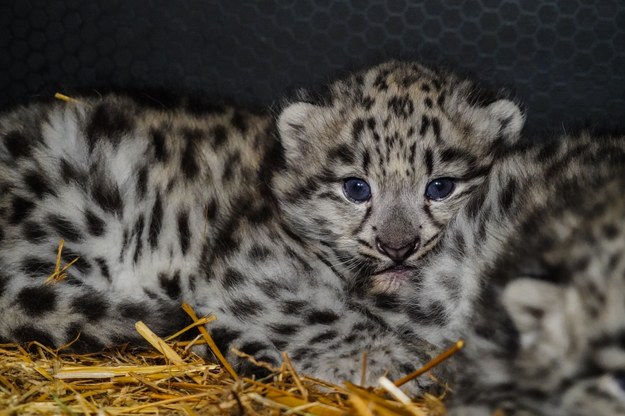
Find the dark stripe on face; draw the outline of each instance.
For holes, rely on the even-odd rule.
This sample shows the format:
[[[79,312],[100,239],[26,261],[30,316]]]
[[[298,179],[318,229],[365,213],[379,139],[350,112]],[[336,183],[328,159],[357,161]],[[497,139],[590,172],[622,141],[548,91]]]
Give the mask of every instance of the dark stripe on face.
[[[356,239],[357,242],[362,245],[370,249],[374,249],[373,248],[367,241],[360,239]]]
[[[364,151],[363,153],[362,160],[363,160],[362,165],[363,172],[365,173],[365,176],[368,176],[369,174],[370,156],[368,151]]]
[[[437,240],[440,234],[441,233],[437,233],[425,242],[422,247],[424,248],[426,247],[436,240]]]
[[[334,274],[338,276],[341,280],[345,281],[347,279],[341,273],[337,271],[333,264],[326,259],[318,253],[314,253],[318,260],[319,260],[332,270]]]
[[[323,192],[317,195],[318,198],[322,199],[326,199],[343,204],[347,202],[345,199],[334,193],[329,191],[327,192]]]
[[[468,181],[476,179],[480,177],[482,177],[486,176],[490,173],[491,167],[489,166],[485,166],[483,167],[479,167],[458,178],[459,179],[463,181]]]
[[[330,150],[328,154],[328,158],[331,162],[337,160],[345,164],[353,164],[355,158],[353,150],[346,144],[341,145],[336,147]]]
[[[318,191],[319,187],[319,182],[314,178],[309,178],[302,182],[305,182],[299,186],[295,189],[289,192],[285,197],[286,202],[291,203],[295,203],[302,199],[309,199]]]
[[[446,163],[456,163],[460,161],[465,163],[470,166],[472,166],[477,163],[476,159],[473,155],[469,154],[465,151],[459,149],[453,148],[444,148],[440,153],[440,158],[441,162]]]
[[[440,130],[440,122],[438,118],[434,117],[431,120],[433,131],[437,142],[439,142],[441,141]]]
[[[424,161],[426,168],[426,172],[428,176],[432,176],[433,166],[433,157],[432,150],[428,148],[425,152],[424,157]]]
[[[434,218],[432,212],[431,214],[430,208],[428,205],[424,205],[423,208],[425,212],[428,217],[432,222],[435,225],[439,228],[443,228],[443,224],[439,222]]]
[[[371,214],[371,208],[372,207],[368,206],[362,220],[361,221],[356,229],[355,228],[354,234],[357,234],[361,232],[364,226],[368,220]]]
[[[469,195],[474,191],[477,186],[478,185],[474,185],[469,187],[463,191],[454,195],[454,198],[461,198],[465,196]]]
[[[382,261],[384,261],[379,257],[377,257],[361,251],[358,251],[358,255],[366,259],[375,263]]]

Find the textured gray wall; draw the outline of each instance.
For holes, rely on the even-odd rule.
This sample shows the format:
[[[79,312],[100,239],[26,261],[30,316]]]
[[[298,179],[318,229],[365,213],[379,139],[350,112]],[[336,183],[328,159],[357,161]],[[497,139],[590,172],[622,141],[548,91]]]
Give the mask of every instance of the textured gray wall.
[[[511,87],[528,106],[530,130],[557,129],[578,125],[585,120],[617,128],[625,126],[625,2],[616,0],[524,1],[481,0],[477,1],[410,1],[388,0],[356,1],[299,0],[222,1],[158,0],[142,1],[82,0],[0,1],[0,108],[23,102],[34,96],[47,96],[58,90],[70,92],[79,87],[111,86],[126,87],[161,87],[201,91],[230,98],[242,104],[269,105],[289,88],[317,84],[345,71],[393,56],[455,67],[495,84]]]

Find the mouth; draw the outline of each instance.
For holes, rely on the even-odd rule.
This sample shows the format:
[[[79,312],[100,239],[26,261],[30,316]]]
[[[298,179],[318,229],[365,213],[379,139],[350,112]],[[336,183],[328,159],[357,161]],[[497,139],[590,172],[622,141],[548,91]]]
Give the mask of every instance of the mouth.
[[[403,285],[407,283],[415,269],[412,267],[400,265],[396,265],[387,268],[373,274],[372,279],[373,284],[372,291],[374,293],[390,293],[397,292]]]
[[[413,271],[414,269],[413,267],[402,265],[394,265],[377,272],[376,271],[373,275],[399,274],[409,273]]]

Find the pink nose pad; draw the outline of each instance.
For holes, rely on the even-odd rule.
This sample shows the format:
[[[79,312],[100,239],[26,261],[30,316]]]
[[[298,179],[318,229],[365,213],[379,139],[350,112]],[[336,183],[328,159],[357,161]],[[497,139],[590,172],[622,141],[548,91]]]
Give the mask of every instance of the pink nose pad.
[[[394,261],[397,262],[402,262],[417,250],[420,244],[420,240],[421,239],[417,238],[407,244],[400,244],[386,243],[380,240],[381,239],[376,239],[377,249],[382,253],[386,255]]]

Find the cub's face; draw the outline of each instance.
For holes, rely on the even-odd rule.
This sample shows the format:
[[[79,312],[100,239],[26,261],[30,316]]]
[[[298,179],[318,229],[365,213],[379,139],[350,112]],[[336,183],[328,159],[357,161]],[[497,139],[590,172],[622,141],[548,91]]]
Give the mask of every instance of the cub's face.
[[[523,114],[513,102],[503,99],[485,99],[471,82],[459,79],[453,75],[434,72],[417,64],[389,62],[331,85],[322,103],[295,102],[285,108],[279,118],[278,127],[285,153],[286,168],[274,178],[274,188],[286,219],[298,234],[324,251],[326,259],[345,276],[368,290],[379,291],[397,290],[419,264],[419,260],[437,244],[446,226],[486,177],[498,149],[516,140],[523,123]]]

